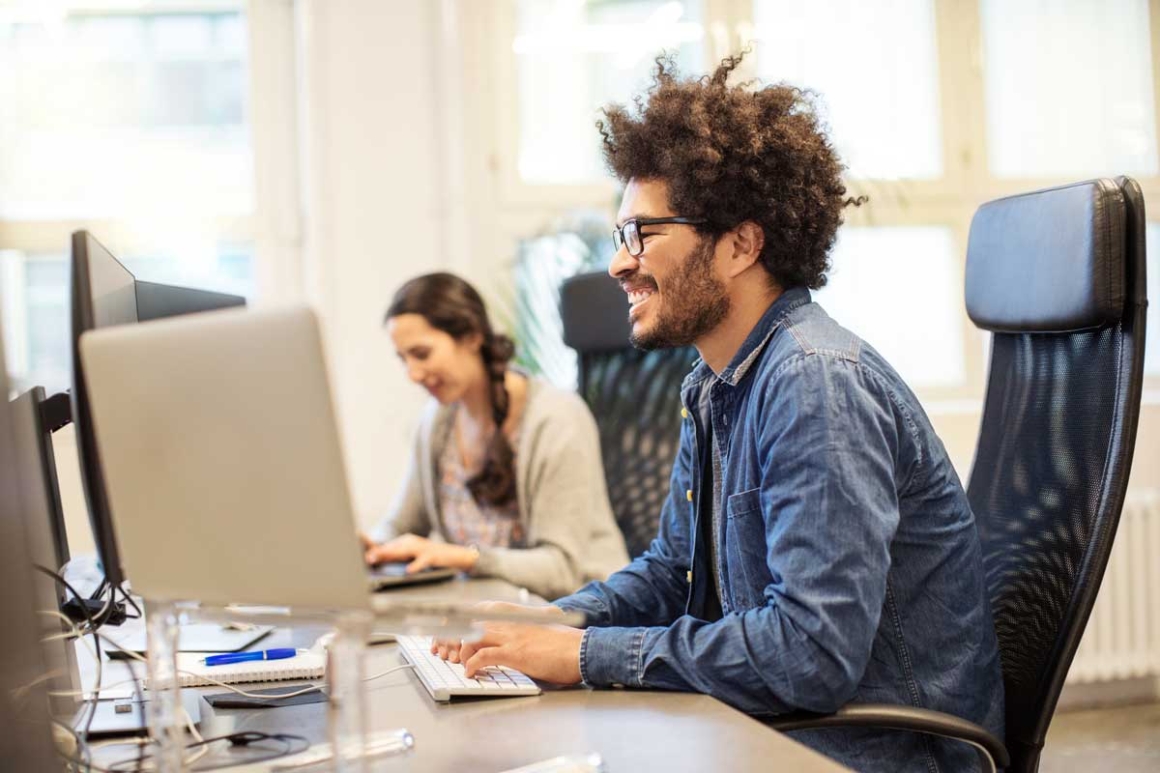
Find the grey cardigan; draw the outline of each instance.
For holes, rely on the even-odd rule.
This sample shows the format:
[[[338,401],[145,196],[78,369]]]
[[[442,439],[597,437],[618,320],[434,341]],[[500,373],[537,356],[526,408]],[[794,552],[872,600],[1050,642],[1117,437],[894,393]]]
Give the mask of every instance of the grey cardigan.
[[[482,548],[472,575],[498,577],[551,600],[571,593],[590,580],[605,580],[609,574],[629,564],[626,548],[609,503],[595,422],[585,403],[576,394],[557,389],[541,379],[528,378],[527,400],[519,434],[516,475],[518,512],[526,537],[527,548]],[[404,483],[391,508],[372,536],[380,541],[406,533],[445,539],[437,487],[439,458],[450,435],[452,411],[432,399],[422,413]]]

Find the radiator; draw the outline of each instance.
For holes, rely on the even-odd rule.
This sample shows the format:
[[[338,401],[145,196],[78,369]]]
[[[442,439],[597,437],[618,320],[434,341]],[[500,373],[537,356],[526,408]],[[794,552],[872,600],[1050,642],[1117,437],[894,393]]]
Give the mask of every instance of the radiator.
[[[1091,616],[1067,678],[1067,684],[1077,684],[1160,676],[1160,491],[1151,490],[1145,493],[1130,494],[1125,505],[1105,575]]]

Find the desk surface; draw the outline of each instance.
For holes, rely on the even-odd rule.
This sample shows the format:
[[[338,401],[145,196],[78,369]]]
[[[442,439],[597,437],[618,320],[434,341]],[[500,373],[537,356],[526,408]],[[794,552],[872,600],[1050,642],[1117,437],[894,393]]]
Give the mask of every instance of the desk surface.
[[[546,688],[541,696],[468,700],[437,704],[409,669],[374,680],[367,686],[371,729],[405,727],[415,736],[415,749],[403,756],[376,760],[371,771],[501,771],[564,754],[599,753],[610,773],[651,770],[698,771],[724,768],[830,772],[844,768],[709,696],[661,691],[565,689]],[[282,731],[303,735],[313,742],[327,740],[326,707],[324,703],[266,709],[215,710],[203,702],[201,733],[207,737],[241,730]],[[500,581],[458,580],[448,584],[393,590],[393,594],[476,600],[486,599],[519,600],[520,591]],[[306,646],[322,632],[317,629],[281,629],[261,643],[261,647]],[[403,662],[394,643],[370,648],[367,674],[378,673]],[[100,754],[102,760],[126,758],[126,746],[113,755]],[[222,688],[200,688],[203,693],[220,692]],[[104,681],[111,684],[117,674],[108,674]]]

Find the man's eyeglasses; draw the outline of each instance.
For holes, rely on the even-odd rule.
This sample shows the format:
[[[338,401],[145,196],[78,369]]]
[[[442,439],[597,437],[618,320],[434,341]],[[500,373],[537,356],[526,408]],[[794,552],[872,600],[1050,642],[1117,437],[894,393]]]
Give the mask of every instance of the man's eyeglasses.
[[[618,227],[614,225],[613,236],[614,245],[617,251],[624,245],[631,257],[639,257],[643,252],[644,246],[640,230],[642,226],[669,224],[692,225],[700,225],[706,223],[706,220],[681,217],[667,217],[663,218],[635,218],[627,220],[624,224]]]

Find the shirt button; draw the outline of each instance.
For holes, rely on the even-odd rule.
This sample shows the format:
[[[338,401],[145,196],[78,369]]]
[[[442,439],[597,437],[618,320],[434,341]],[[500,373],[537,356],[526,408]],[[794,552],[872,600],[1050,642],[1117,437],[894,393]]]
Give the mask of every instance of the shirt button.
[[[693,501],[693,489],[692,491],[691,489],[686,491],[686,496],[688,501],[691,502]]]
[[[687,419],[689,414],[686,408],[682,406],[681,411],[681,415],[683,419]]]

